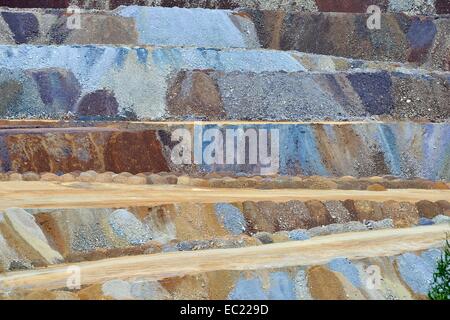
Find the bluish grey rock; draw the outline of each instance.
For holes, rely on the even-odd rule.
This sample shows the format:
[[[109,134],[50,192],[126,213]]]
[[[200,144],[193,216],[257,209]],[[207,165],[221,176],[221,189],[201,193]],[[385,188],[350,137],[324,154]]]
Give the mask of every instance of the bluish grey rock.
[[[234,235],[239,235],[246,231],[247,223],[243,214],[239,209],[232,205],[227,203],[216,203],[215,206],[215,211],[217,216],[219,220],[228,231]]]
[[[352,283],[355,287],[360,288],[362,285],[358,269],[356,267],[351,261],[345,258],[336,258],[331,261],[327,264],[328,268],[333,271],[342,273],[345,277],[347,279]]]
[[[131,284],[130,292],[133,298],[140,300],[155,300],[170,299],[170,294],[161,285],[158,281],[136,281]]]
[[[297,272],[297,273],[294,280],[295,284],[296,297],[300,300],[311,300],[313,299],[311,295],[309,290],[308,283],[307,274],[305,270],[301,269]]]
[[[307,240],[311,238],[310,237],[305,229],[298,229],[290,231],[288,235],[291,240],[299,241],[303,240]]]
[[[433,225],[434,223],[435,222],[431,219],[423,217],[420,217],[418,223],[418,225],[423,226],[429,225]]]
[[[235,14],[231,11],[227,10],[194,9],[176,8],[126,6],[117,10],[118,14],[124,17],[130,17],[135,19],[139,36],[139,44],[152,45],[187,46],[225,48],[229,47],[250,48],[259,47],[259,43],[255,28],[251,20]]]
[[[439,215],[435,216],[432,220],[435,224],[437,224],[450,223],[450,217],[445,215]]]
[[[131,286],[129,282],[121,280],[112,280],[107,282],[102,285],[102,289],[103,295],[111,297],[117,300],[132,299],[131,290]]]
[[[270,287],[268,291],[268,296],[269,300],[296,300],[295,289],[295,284],[287,272],[274,272],[270,274]]]
[[[125,240],[133,245],[138,245],[146,243],[152,239],[149,229],[139,220],[131,213],[126,210],[120,209],[113,212],[109,218],[109,223],[112,229],[117,236]]]
[[[229,294],[228,299],[233,300],[268,300],[268,297],[262,286],[262,281],[258,278],[260,277],[256,277],[251,279],[246,279],[242,278],[238,280],[235,286]]]
[[[412,253],[404,253],[396,258],[398,269],[402,278],[415,293],[425,295],[428,293],[436,266],[436,262],[439,257],[438,250],[429,250],[421,255],[417,255]]]

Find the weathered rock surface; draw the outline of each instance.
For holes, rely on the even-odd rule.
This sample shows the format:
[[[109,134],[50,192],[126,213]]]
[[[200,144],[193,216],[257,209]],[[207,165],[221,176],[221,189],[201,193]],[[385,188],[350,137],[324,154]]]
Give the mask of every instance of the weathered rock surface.
[[[279,131],[280,156],[278,173],[282,175],[368,176],[381,176],[391,174],[412,180],[404,181],[384,179],[382,185],[386,188],[417,188],[432,189],[436,186],[435,182],[412,178],[420,177],[433,180],[450,179],[448,146],[449,142],[450,127],[447,123],[431,124],[422,124],[410,122],[388,123],[308,124],[245,124],[242,129],[275,129]],[[110,171],[118,173],[127,172],[133,174],[144,173],[173,172],[193,175],[215,172],[233,176],[241,173],[249,175],[261,173],[262,165],[207,165],[177,166],[171,162],[171,150],[176,143],[171,142],[172,126],[159,124],[121,125],[116,124],[92,127],[72,127],[70,123],[60,128],[45,127],[41,128],[1,129],[0,134],[0,171],[34,172],[39,173],[50,172],[62,174],[80,170],[94,170],[99,173]],[[271,188],[348,189],[366,190],[373,183],[367,180],[349,181],[342,179],[331,180],[319,177],[308,179],[271,180],[259,182],[248,180],[199,180],[196,186],[227,187],[253,187],[259,185]],[[192,136],[202,128],[203,136],[207,130],[203,125],[185,124],[181,126],[189,130]],[[227,126],[208,124],[207,128],[219,128],[226,135],[226,129],[237,129],[237,125]],[[158,177],[158,181],[150,177],[150,182],[155,184],[168,183],[168,177]],[[118,180],[109,175],[98,178],[107,181]],[[195,183],[187,177],[184,184]],[[181,185],[184,178],[180,177],[176,181]],[[74,181],[74,177],[68,180],[63,176],[63,181]],[[446,183],[438,182],[447,188]],[[122,183],[127,181],[124,176]]]
[[[295,11],[349,12],[366,12],[369,5],[378,5],[382,11],[384,11],[430,14],[435,13],[450,13],[450,9],[446,0],[437,0],[433,1],[419,0],[412,1],[408,0],[343,0],[339,1],[329,0],[234,0],[227,1],[217,0],[115,0],[92,1],[88,0],[29,0],[25,2],[18,0],[1,0],[0,5],[21,8],[65,8],[72,4],[87,9],[113,9],[123,5],[155,6],[168,7],[197,8],[224,9],[232,9],[242,7],[270,10]]]

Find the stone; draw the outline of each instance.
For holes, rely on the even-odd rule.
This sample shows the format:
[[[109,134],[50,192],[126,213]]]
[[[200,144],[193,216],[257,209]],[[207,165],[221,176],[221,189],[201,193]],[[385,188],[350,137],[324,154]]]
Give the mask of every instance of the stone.
[[[12,208],[4,210],[4,216],[7,223],[12,227],[19,237],[23,239],[29,246],[43,258],[44,258],[47,263],[52,264],[63,261],[63,257],[58,252],[51,248],[44,234],[36,222],[34,217],[23,209],[17,208]]]
[[[177,184],[182,185],[190,185],[191,178],[187,176],[179,176],[177,182]]]
[[[188,115],[201,116],[207,116],[210,120],[225,114],[219,89],[217,84],[208,74],[208,72],[198,71],[181,71],[174,79],[170,87],[168,95],[168,108],[170,113],[175,116],[184,116]]]
[[[367,187],[367,190],[370,191],[386,191],[387,189],[383,185],[376,183],[374,184],[372,184]]]
[[[103,183],[112,183],[113,181],[113,177],[114,173],[112,172],[103,172],[105,173],[100,173],[96,175],[95,180],[96,182]]]
[[[308,285],[309,290],[313,299],[332,300],[344,300],[348,297],[345,292],[343,283],[341,282],[336,273],[333,272],[324,266],[314,266],[307,269],[307,273]]]
[[[115,183],[119,183],[126,184],[128,180],[128,178],[132,176],[132,174],[127,172],[123,172],[114,176],[113,177],[113,182]]]
[[[431,219],[435,216],[441,214],[442,214],[442,210],[437,203],[432,202],[427,200],[422,200],[418,202],[417,201],[416,206],[420,217]]]
[[[420,217],[418,223],[419,226],[433,225],[434,223],[434,221],[433,220],[428,218]]]
[[[242,212],[236,207],[230,204],[226,203],[216,203],[214,207],[215,207],[215,212],[218,219],[225,229],[229,232],[234,235],[239,235],[247,231],[247,222]]]
[[[90,172],[81,172],[78,178],[79,181],[84,182],[94,182],[96,179],[96,174],[97,173],[93,174]]]
[[[145,177],[134,175],[136,176],[131,176],[127,179],[126,183],[132,185],[142,185],[147,184],[147,178]]]
[[[86,94],[80,101],[77,107],[76,113],[81,116],[106,117],[113,117],[117,115],[118,111],[119,105],[115,97],[113,92],[106,90],[97,90],[97,91]]]
[[[439,215],[435,216],[432,220],[435,224],[437,224],[450,223],[450,216],[442,215]]]
[[[22,174],[22,180],[25,181],[39,181],[40,179],[40,175],[34,172],[26,172]]]
[[[131,283],[131,293],[133,297],[138,300],[157,300],[170,299],[171,297],[170,293],[157,281],[136,281]]]
[[[273,243],[272,235],[270,233],[266,232],[258,232],[252,236],[254,236],[256,238],[261,241],[262,244],[268,244]]]
[[[76,181],[76,177],[72,174],[71,173],[67,173],[63,175],[60,178],[61,182],[67,183],[68,182],[72,182]]]
[[[279,231],[273,234],[272,235],[272,239],[273,243],[277,243],[286,242],[290,240],[289,233],[288,231]]]
[[[208,180],[199,178],[191,178],[190,180],[190,184],[188,185],[199,187],[208,187]]]
[[[332,223],[335,221],[334,220],[331,216],[326,207],[322,202],[315,200],[310,200],[305,202],[306,205],[310,213],[311,218],[314,222],[315,226],[327,225]]]
[[[374,230],[385,229],[394,228],[394,223],[392,219],[382,219],[384,220],[376,221],[372,221],[372,229]]]
[[[101,288],[104,296],[109,297],[116,300],[128,300],[132,299],[131,290],[131,286],[129,282],[121,280],[111,280],[104,283]]]
[[[138,219],[131,213],[126,210],[120,209],[113,212],[109,217],[109,223],[112,229],[117,236],[132,245],[141,245],[153,239],[152,238],[149,228]]]
[[[440,200],[435,202],[441,209],[443,214],[449,216],[450,216],[450,203],[448,201],[444,200]]]
[[[11,173],[9,176],[9,180],[12,181],[21,181],[23,180],[22,175],[23,174],[17,173]]]
[[[51,181],[56,182],[61,180],[60,177],[53,173],[42,173],[40,177],[41,181]]]
[[[167,175],[165,178],[168,184],[177,184],[178,182],[178,177],[175,175]]]
[[[168,184],[167,183],[167,178],[163,176],[161,176],[157,174],[152,174],[147,178],[149,179],[151,184],[160,185]],[[177,181],[178,183],[178,178]]]
[[[344,204],[350,212],[352,212],[353,216],[357,221],[372,220],[377,221],[383,219],[383,214],[380,207],[377,203],[371,201],[361,200],[345,200]]]
[[[350,213],[345,207],[341,201],[325,201],[324,203],[329,213],[336,223],[343,223],[347,222],[352,221],[353,216]]]
[[[306,240],[310,239],[310,236],[308,234],[306,229],[298,229],[290,231],[289,231],[288,235],[291,240],[299,241]]]
[[[435,183],[434,183],[432,187],[433,189],[442,190],[446,190],[450,189],[448,185],[444,182],[440,181]]]
[[[419,219],[419,214],[416,208],[413,204],[406,202],[387,201],[382,204],[382,209],[384,216],[393,219],[394,223],[396,227],[410,227],[417,224]]]

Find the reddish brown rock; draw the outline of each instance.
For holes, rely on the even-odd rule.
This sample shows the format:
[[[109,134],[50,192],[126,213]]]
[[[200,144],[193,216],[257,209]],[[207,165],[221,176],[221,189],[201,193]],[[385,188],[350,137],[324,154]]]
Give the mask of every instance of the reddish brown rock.
[[[444,200],[439,200],[441,201],[437,201],[436,203],[440,208],[441,209],[443,214],[449,216],[450,216],[450,203],[448,201]]]
[[[384,219],[383,213],[381,209],[380,204],[375,202],[362,200],[357,200],[353,202],[356,215],[356,220],[359,221],[369,220],[378,221]]]
[[[376,5],[383,9],[381,10],[385,12],[389,0],[338,0],[340,1],[332,0],[316,0],[317,8],[318,6],[319,11],[324,12],[338,12],[361,13],[366,13],[367,9],[370,5]]]
[[[263,232],[273,233],[277,231],[276,217],[273,211],[275,204],[269,201],[261,202],[256,202],[248,201],[243,203],[243,213],[248,225],[247,229],[250,234],[259,232]]]
[[[118,111],[119,105],[114,96],[114,93],[106,90],[97,90],[97,91],[89,93],[84,96],[79,103],[77,107],[76,113],[81,116],[102,117],[113,117],[117,115]]]
[[[347,297],[344,290],[343,285],[335,273],[322,266],[315,266],[308,269],[307,272],[308,285],[311,295],[314,299],[327,300],[346,300]]]
[[[431,219],[437,215],[442,214],[442,210],[437,203],[432,202],[427,200],[423,200],[416,203],[416,206],[420,217],[424,217],[430,219]]]
[[[55,249],[65,258],[70,251],[71,250],[67,247],[66,238],[63,234],[61,229],[56,220],[54,215],[45,212],[41,212],[34,215],[35,219],[38,224],[48,240],[51,247]]]
[[[436,13],[441,14],[450,14],[450,1],[446,0],[436,0],[435,4],[436,12]]]
[[[168,91],[167,102],[168,100],[168,111],[174,116],[179,116],[183,117],[190,116],[207,116],[209,120],[216,119],[225,114],[223,107],[219,89],[217,85],[207,72],[199,71],[180,71]]]
[[[280,231],[288,231],[296,229],[308,229],[317,226],[317,221],[311,215],[304,202],[298,201],[290,201],[283,203],[279,203],[267,201],[259,202],[243,202],[243,212],[248,224],[248,229],[250,233],[261,231],[272,233]]]
[[[397,227],[410,227],[417,224],[419,218],[419,214],[416,208],[413,204],[407,202],[385,201],[382,206],[382,210],[385,217],[393,219],[394,225]]]
[[[333,218],[331,216],[326,207],[322,202],[315,200],[310,200],[305,203],[308,209],[309,209],[310,215],[312,219],[314,222],[315,226],[318,226],[327,225],[335,222]]]
[[[154,172],[169,171],[167,163],[162,153],[160,144],[156,136],[155,131],[151,130],[116,132],[112,134],[105,148],[104,156],[105,158],[105,169],[109,171],[118,172],[130,172],[134,174],[142,172]]]

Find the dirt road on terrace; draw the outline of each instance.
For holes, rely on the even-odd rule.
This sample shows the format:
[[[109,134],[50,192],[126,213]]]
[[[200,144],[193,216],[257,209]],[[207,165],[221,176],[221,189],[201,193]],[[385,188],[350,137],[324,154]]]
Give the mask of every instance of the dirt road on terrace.
[[[187,275],[220,270],[246,270],[322,264],[338,257],[346,257],[350,259],[359,259],[400,254],[404,252],[422,250],[442,245],[445,238],[445,233],[450,231],[450,224],[437,225],[404,229],[393,229],[348,233],[317,237],[304,241],[296,241],[234,249],[219,249],[184,252],[176,252],[115,258],[76,264],[80,267],[82,285],[105,282],[114,279],[129,279],[144,278],[150,280],[157,280],[169,277]],[[11,272],[0,276],[0,288],[20,288],[37,289],[41,288],[52,289],[65,287],[69,273],[66,265],[57,265],[48,268],[26,271]]]
[[[348,199],[359,200],[384,201],[392,200],[410,202],[416,202],[422,200],[436,201],[441,200],[450,200],[450,190],[395,189],[384,191],[336,190],[286,189],[265,190],[253,189],[204,188],[178,185],[136,185],[75,182],[71,183],[37,182],[12,181],[8,182],[0,182],[0,210],[11,207],[32,208],[65,208],[94,207],[118,207],[141,206],[186,202],[199,202],[204,203],[250,201],[276,201],[280,202],[292,200],[306,201],[315,199],[323,201],[332,200],[344,200]]]

